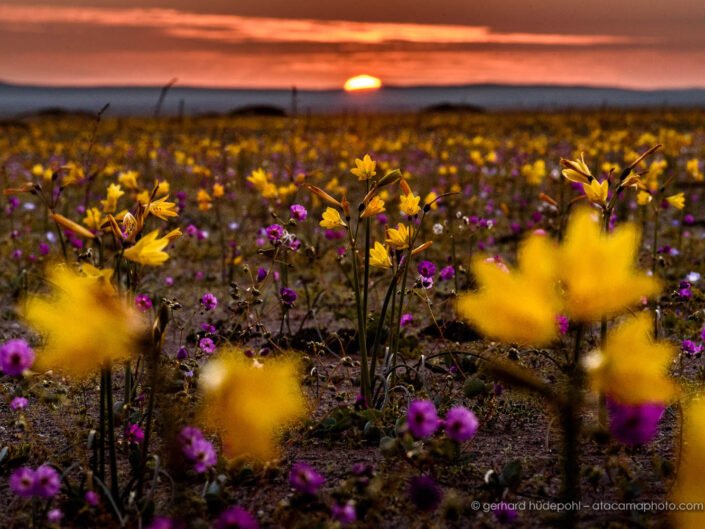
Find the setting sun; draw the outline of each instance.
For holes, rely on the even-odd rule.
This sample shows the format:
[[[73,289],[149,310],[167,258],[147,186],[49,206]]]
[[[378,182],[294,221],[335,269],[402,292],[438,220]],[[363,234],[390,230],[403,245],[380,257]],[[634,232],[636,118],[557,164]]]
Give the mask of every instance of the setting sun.
[[[344,88],[346,91],[369,90],[379,89],[382,85],[381,79],[370,75],[364,74],[349,78],[344,84]]]

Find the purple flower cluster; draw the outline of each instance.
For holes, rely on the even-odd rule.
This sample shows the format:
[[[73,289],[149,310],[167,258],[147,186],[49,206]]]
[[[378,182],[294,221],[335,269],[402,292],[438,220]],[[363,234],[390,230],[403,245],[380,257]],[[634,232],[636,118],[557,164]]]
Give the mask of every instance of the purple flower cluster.
[[[238,506],[234,506],[224,511],[214,524],[214,529],[259,529],[258,523],[254,516],[244,509]]]
[[[217,456],[212,443],[205,439],[200,429],[188,426],[182,429],[179,435],[179,439],[183,453],[187,459],[194,463],[194,468],[198,473],[202,473],[217,463]]]
[[[31,367],[35,359],[35,353],[25,340],[21,339],[13,339],[4,343],[0,348],[0,370],[8,376],[21,376],[23,372]]]
[[[23,467],[16,470],[12,473],[9,481],[10,489],[17,495],[23,497],[29,497],[50,498],[54,496],[59,492],[61,484],[61,479],[59,473],[50,465],[44,464],[36,469],[32,469],[28,467]]]
[[[308,464],[299,462],[292,466],[289,477],[289,483],[291,487],[301,494],[310,495],[316,495],[321,487],[326,481],[325,477],[320,474]]]
[[[450,409],[446,415],[445,422],[439,419],[435,405],[429,400],[417,400],[412,402],[407,411],[407,425],[410,432],[417,440],[431,437],[443,422],[446,435],[452,440],[459,443],[465,442],[474,437],[479,427],[479,421],[473,412],[462,406],[457,406]]]

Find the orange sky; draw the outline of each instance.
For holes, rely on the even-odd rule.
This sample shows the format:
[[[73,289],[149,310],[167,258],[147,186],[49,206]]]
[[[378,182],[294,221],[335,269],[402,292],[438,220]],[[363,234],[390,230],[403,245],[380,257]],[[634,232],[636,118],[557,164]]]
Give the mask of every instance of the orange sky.
[[[705,2],[699,0],[641,1],[637,12],[631,0],[596,0],[575,5],[563,0],[495,0],[491,3],[468,0],[387,0],[360,0],[356,2],[260,0],[246,3],[221,0],[60,0],[31,6],[22,0],[0,0],[0,80],[21,83],[65,85],[123,84],[158,85],[178,76],[179,84],[221,87],[265,87],[338,88],[351,76],[366,72],[379,77],[387,84],[543,83],[609,85],[643,88],[705,86]]]

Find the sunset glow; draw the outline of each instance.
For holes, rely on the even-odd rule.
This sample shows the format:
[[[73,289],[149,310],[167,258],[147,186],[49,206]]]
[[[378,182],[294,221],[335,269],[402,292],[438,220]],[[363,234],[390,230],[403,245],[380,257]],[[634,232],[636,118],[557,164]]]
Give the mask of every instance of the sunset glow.
[[[382,85],[380,78],[365,74],[364,74],[349,78],[345,83],[344,86],[345,91],[372,90],[379,89]]]

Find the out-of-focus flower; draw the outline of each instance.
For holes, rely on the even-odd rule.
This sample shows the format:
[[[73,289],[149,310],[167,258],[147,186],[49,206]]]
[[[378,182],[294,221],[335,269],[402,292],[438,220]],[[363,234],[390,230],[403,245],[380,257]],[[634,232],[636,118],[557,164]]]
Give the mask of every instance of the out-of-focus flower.
[[[700,504],[705,503],[705,487],[702,482],[705,474],[705,401],[698,397],[686,406],[684,412],[684,441],[681,447],[680,465],[677,472],[677,478],[670,500],[676,503]],[[694,510],[678,510],[673,513],[677,529],[702,529],[705,523],[705,512]]]
[[[364,209],[361,215],[362,218],[366,218],[378,215],[386,211],[385,207],[385,203],[383,199],[378,196],[372,198]]]
[[[46,338],[45,345],[38,355],[37,364],[40,369],[56,369],[77,377],[87,376],[108,361],[126,360],[138,347],[138,338],[143,329],[136,312],[115,295],[112,289],[89,277],[80,276],[66,268],[56,267],[48,271],[47,281],[54,286],[53,296],[48,299],[34,295],[27,300],[24,316],[26,321]]]
[[[58,508],[52,508],[47,514],[47,521],[51,524],[57,524],[62,520],[63,516],[63,512]]]
[[[517,519],[518,515],[517,511],[513,508],[511,504],[503,501],[499,503],[493,511],[495,517],[498,522],[502,524],[511,524]]]
[[[213,294],[207,291],[201,298],[200,302],[206,311],[210,311],[215,309],[218,305],[218,301],[217,297]]]
[[[479,426],[479,421],[473,412],[462,406],[457,406],[450,409],[446,415],[444,424],[446,435],[451,439],[459,443],[465,442],[475,436]]]
[[[278,436],[283,428],[292,424],[305,413],[305,402],[298,378],[298,364],[292,357],[272,358],[262,364],[246,358],[241,351],[232,349],[223,352],[219,357],[211,360],[204,366],[201,377],[201,385],[204,395],[203,417],[205,424],[218,430],[221,434],[226,456],[232,458],[243,457],[263,461],[271,460],[278,452]]]
[[[292,466],[289,476],[289,483],[291,487],[301,494],[312,495],[316,495],[326,481],[325,477],[318,473],[314,468],[307,464],[299,461]]]
[[[653,323],[649,313],[641,313],[629,319],[610,331],[601,351],[595,351],[585,358],[585,364],[589,372],[592,388],[607,395],[620,404],[634,405],[648,403],[666,403],[672,401],[678,394],[678,387],[668,376],[668,368],[676,354],[675,348],[668,342],[654,342],[651,331]]]
[[[368,180],[376,175],[375,167],[376,169],[376,162],[372,160],[369,154],[365,154],[363,159],[355,159],[356,168],[351,169],[351,173],[356,176],[357,176],[359,181]]]
[[[389,254],[387,251],[386,247],[379,242],[375,241],[373,248],[370,249],[370,258],[369,262],[371,266],[384,269],[391,268],[392,264]]]
[[[140,294],[135,297],[135,305],[140,312],[146,312],[152,308],[153,304],[151,297],[147,294]]]
[[[125,250],[123,254],[125,258],[134,262],[147,266],[161,266],[165,261],[169,259],[169,255],[164,250],[170,241],[167,237],[158,238],[159,230],[154,230],[143,237],[131,247]]]
[[[35,359],[35,355],[33,350],[24,339],[13,339],[4,343],[0,348],[0,369],[6,376],[20,376],[33,365]]]
[[[413,228],[409,227],[402,223],[399,223],[396,228],[387,228],[386,233],[386,243],[398,250],[402,250],[408,248],[413,238]]]
[[[246,179],[254,188],[258,190],[262,197],[266,199],[273,199],[278,197],[278,193],[276,185],[273,184],[271,180],[271,175],[266,172],[265,170],[260,168],[261,169],[254,170]]]
[[[281,240],[285,233],[284,228],[279,224],[273,224],[266,227],[265,232],[269,240],[274,244],[278,244]]]
[[[416,196],[411,192],[407,194],[402,194],[400,198],[400,211],[404,214],[410,217],[417,215],[421,211],[421,207],[419,206],[420,200],[420,196]]]
[[[182,452],[188,460],[194,463],[194,469],[201,474],[216,464],[217,460],[217,455],[213,444],[204,437],[200,429],[188,426],[182,429],[179,436]]]
[[[433,511],[438,508],[442,500],[443,495],[442,490],[437,484],[434,479],[429,476],[418,476],[411,479],[409,490],[410,499],[417,508],[423,511]]]
[[[427,438],[434,434],[440,424],[435,405],[429,400],[415,400],[409,406],[407,413],[407,423],[409,430],[414,437],[418,439]]]
[[[562,174],[565,178],[573,182],[584,184],[590,184],[594,177],[592,175],[584,160],[584,154],[581,153],[580,158],[575,160],[569,160],[561,158],[560,162],[563,167]]]
[[[297,204],[292,204],[290,207],[290,214],[291,218],[297,221],[304,221],[307,217],[308,213],[306,209],[303,205]]]
[[[90,505],[94,507],[99,505],[100,501],[100,497],[94,490],[90,490],[85,493],[84,498],[86,502]]]
[[[670,196],[665,199],[668,204],[672,207],[678,210],[682,210],[685,206],[685,196],[683,192],[681,192],[674,195]]]
[[[694,341],[686,339],[681,342],[681,350],[688,355],[693,356],[700,354],[703,350],[703,346],[694,342]]]
[[[135,423],[131,423],[133,424],[128,424],[125,428],[125,437],[129,444],[137,444],[141,443],[144,439],[144,432],[140,426]]]
[[[28,405],[28,399],[24,397],[14,397],[10,403],[10,408],[14,411],[25,409]]]
[[[133,190],[138,188],[137,180],[140,174],[136,171],[130,170],[122,172],[118,175],[118,182],[122,185],[129,189]]]
[[[455,270],[454,266],[450,265],[449,265],[445,267],[444,267],[440,270],[439,275],[441,281],[448,281],[454,278],[455,274]]]
[[[639,445],[646,444],[654,438],[657,432],[658,424],[663,415],[665,407],[662,403],[647,403],[632,405],[621,404],[610,399],[607,403],[610,421],[610,431],[615,438],[622,443],[629,445]]]
[[[59,492],[61,484],[61,479],[59,473],[51,465],[44,464],[37,468],[35,472],[35,478],[33,491],[33,495],[43,498],[50,498],[54,496]]]
[[[604,207],[607,205],[607,201],[609,189],[609,183],[607,179],[600,183],[597,179],[593,179],[589,184],[583,184],[582,186],[585,194],[589,201],[600,206]]]
[[[280,290],[280,297],[283,304],[288,307],[291,307],[298,297],[296,292],[292,289],[283,286]]]
[[[410,313],[405,313],[401,315],[400,320],[400,326],[402,327],[406,327],[412,324],[413,322],[413,315]]]
[[[30,497],[34,495],[34,491],[36,479],[36,472],[32,469],[28,467],[22,467],[13,471],[10,477],[9,482],[10,490],[15,494],[21,497]]]
[[[115,212],[117,208],[117,202],[120,197],[124,195],[124,192],[118,184],[110,184],[107,189],[107,198],[101,201],[103,208],[104,212],[109,213]]]
[[[569,329],[570,319],[566,316],[561,314],[556,316],[556,321],[559,332],[561,335],[565,335]]]
[[[216,347],[214,342],[211,338],[205,337],[207,338],[202,338],[199,342],[199,348],[206,353],[211,354],[215,352]]]
[[[247,511],[239,506],[235,506],[224,511],[216,521],[214,525],[214,529],[259,529],[259,525],[255,518]]]
[[[344,526],[353,523],[357,520],[357,515],[354,502],[353,501],[349,501],[343,504],[335,503],[331,507],[331,518]]]
[[[339,211],[332,207],[327,207],[322,216],[322,220],[319,223],[321,227],[329,229],[334,229],[347,226],[341,217]]]
[[[431,278],[435,275],[436,271],[436,267],[433,262],[426,260],[422,260],[418,265],[417,269],[420,275],[426,278]]]
[[[217,182],[213,184],[212,189],[213,197],[215,198],[219,198],[225,195],[225,189],[223,185],[223,184]]]
[[[87,210],[86,215],[83,220],[83,223],[89,228],[93,230],[99,230],[103,222],[103,215],[99,208],[94,207]]]

